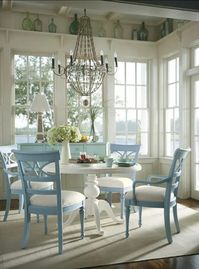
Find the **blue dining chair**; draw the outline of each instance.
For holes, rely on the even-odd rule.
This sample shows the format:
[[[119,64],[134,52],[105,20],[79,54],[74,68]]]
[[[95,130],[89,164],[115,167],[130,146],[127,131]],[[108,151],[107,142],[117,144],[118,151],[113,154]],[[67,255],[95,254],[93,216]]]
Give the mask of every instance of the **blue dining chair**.
[[[168,242],[172,244],[172,239],[170,221],[170,208],[173,208],[173,215],[177,233],[180,233],[180,228],[177,213],[177,198],[178,188],[183,167],[184,161],[188,154],[192,150],[189,148],[187,149],[177,148],[174,153],[173,160],[169,171],[168,176],[159,176],[153,175],[148,177],[146,181],[142,180],[137,180],[133,182],[133,189],[125,195],[126,229],[126,239],[129,235],[129,224],[130,210],[130,206],[139,206],[139,225],[141,228],[142,222],[142,207],[159,208],[164,208],[164,220],[166,235]],[[142,186],[136,186],[140,184]]]
[[[0,148],[0,157],[2,168],[4,181],[5,187],[6,207],[4,216],[3,221],[6,221],[9,213],[11,202],[12,195],[18,195],[19,199],[19,212],[20,214],[23,208],[23,197],[22,192],[21,181],[18,179],[17,166],[16,160],[14,159],[14,155],[11,151],[11,148],[7,146],[3,146],[1,147]],[[14,169],[15,171],[12,170]]]
[[[47,215],[53,215],[57,216],[58,232],[58,252],[60,255],[63,251],[63,213],[69,213],[75,210],[79,209],[81,226],[81,238],[85,237],[84,236],[84,211],[85,197],[81,192],[61,190],[60,168],[59,164],[60,156],[59,151],[36,152],[32,153],[28,152],[24,152],[17,150],[13,150],[17,161],[19,170],[19,174],[22,180],[23,191],[24,199],[24,231],[22,243],[22,248],[26,248],[29,238],[30,228],[31,214],[41,214],[45,216],[45,235],[47,232]],[[54,188],[50,190],[44,189],[43,190],[33,189],[31,185],[35,182],[54,182]],[[56,171],[53,173],[48,171],[48,165],[52,165]]]
[[[24,200],[22,188],[22,183],[21,179],[18,178],[17,163],[15,157],[12,151],[11,150],[16,147],[14,146],[1,146],[0,149],[0,158],[2,165],[5,188],[6,206],[6,207],[4,216],[3,221],[7,221],[8,216],[9,214],[11,202],[12,197],[18,195],[19,199],[19,213],[21,213],[23,209],[24,204]],[[34,182],[33,184],[33,188],[40,189],[52,189],[54,183],[50,182]],[[39,215],[37,215],[37,221],[39,221]],[[12,170],[14,169],[15,171]]]
[[[123,219],[124,213],[124,201],[125,193],[131,190],[133,181],[135,179],[136,173],[137,172],[133,172],[129,177],[125,177],[117,176],[106,175],[105,177],[99,177],[98,180],[98,185],[100,189],[101,193],[102,192],[108,193],[107,198],[110,205],[111,205],[112,201],[112,193],[118,193],[120,194],[121,214],[121,219]],[[128,161],[132,163],[137,163],[140,147],[141,146],[137,144],[133,145],[111,144],[110,145],[110,153],[114,160],[123,162]]]

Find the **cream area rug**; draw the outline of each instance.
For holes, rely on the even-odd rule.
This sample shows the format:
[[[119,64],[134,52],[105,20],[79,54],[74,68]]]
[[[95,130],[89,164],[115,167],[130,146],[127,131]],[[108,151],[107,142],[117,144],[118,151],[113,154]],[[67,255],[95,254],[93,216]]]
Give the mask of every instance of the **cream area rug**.
[[[38,269],[42,268],[65,269],[86,268],[88,267],[133,261],[182,255],[187,254],[199,253],[199,213],[196,211],[179,204],[178,209],[179,220],[181,228],[181,232],[176,235],[172,217],[173,243],[169,245],[165,237],[163,214],[163,209],[143,209],[143,224],[141,228],[138,227],[138,213],[132,213],[130,221],[130,235],[128,239],[125,238],[125,229],[124,224],[116,224],[104,213],[102,216],[102,225],[104,232],[103,236],[97,235],[95,224],[92,217],[88,218],[85,222],[85,238],[80,241],[80,225],[78,219],[72,225],[64,226],[64,250],[62,255],[58,255],[56,221],[55,217],[49,217],[49,231],[48,235],[44,235],[43,219],[40,223],[36,223],[36,218],[32,218],[30,237],[28,247],[24,250],[20,248],[20,243],[23,231],[23,214],[20,214],[16,211],[11,211],[7,223],[2,221],[4,212],[0,212],[0,269],[15,268]],[[119,216],[119,205],[114,208],[115,214]]]

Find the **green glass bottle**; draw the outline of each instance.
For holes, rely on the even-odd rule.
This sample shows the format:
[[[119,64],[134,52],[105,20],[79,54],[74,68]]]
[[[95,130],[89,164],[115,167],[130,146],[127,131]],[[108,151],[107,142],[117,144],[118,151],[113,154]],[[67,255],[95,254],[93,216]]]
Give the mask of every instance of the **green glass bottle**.
[[[78,17],[77,19],[77,14],[75,14],[74,17],[74,21],[70,24],[69,28],[69,32],[70,34],[74,34],[74,35],[78,34],[79,24]]]
[[[34,21],[34,31],[40,31],[41,33],[42,29],[42,22],[39,18],[39,15],[37,15],[37,17]]]
[[[30,18],[29,16],[30,16],[29,12],[27,12],[26,17],[23,19],[22,24],[22,28],[23,30],[27,30],[31,31],[34,30],[34,26],[33,22]]]
[[[54,24],[54,20],[52,17],[51,22],[48,26],[48,31],[51,33],[56,33],[57,27],[55,23]]]
[[[139,38],[139,40],[146,41],[148,40],[148,31],[145,27],[145,23],[143,21],[142,24],[138,34]]]

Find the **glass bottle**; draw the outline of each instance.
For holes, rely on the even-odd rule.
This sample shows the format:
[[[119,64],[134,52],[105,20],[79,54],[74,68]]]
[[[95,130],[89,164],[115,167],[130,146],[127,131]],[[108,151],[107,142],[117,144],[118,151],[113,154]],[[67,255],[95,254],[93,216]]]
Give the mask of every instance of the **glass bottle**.
[[[139,32],[139,40],[146,41],[148,40],[148,31],[145,27],[145,23],[143,22],[142,22]]]
[[[162,23],[160,30],[160,38],[163,38],[165,35],[165,23]]]
[[[173,20],[168,18],[165,20],[165,33],[166,35],[172,32],[173,30]]]
[[[121,25],[119,20],[118,19],[114,27],[114,38],[122,39],[123,37],[123,29]]]
[[[48,31],[51,33],[56,33],[57,26],[56,25],[54,22],[54,20],[52,17],[51,22],[48,26]]]
[[[101,25],[98,31],[98,36],[101,37],[106,37],[106,32],[102,24]]]
[[[41,33],[42,29],[42,22],[39,18],[39,15],[37,15],[37,17],[34,21],[34,31],[40,31]]]
[[[134,40],[138,40],[138,33],[137,29],[134,29],[132,32],[132,39]]]
[[[168,19],[166,19],[165,24],[165,35],[168,35],[169,33],[169,23]]]
[[[27,30],[32,31],[34,29],[34,25],[32,20],[30,19],[29,14],[30,16],[29,12],[27,12],[26,17],[23,19],[22,24],[22,28],[23,30]]]
[[[74,17],[74,21],[70,24],[69,28],[69,32],[70,34],[74,34],[74,35],[78,34],[79,24],[78,17],[77,19],[77,14],[75,14]]]

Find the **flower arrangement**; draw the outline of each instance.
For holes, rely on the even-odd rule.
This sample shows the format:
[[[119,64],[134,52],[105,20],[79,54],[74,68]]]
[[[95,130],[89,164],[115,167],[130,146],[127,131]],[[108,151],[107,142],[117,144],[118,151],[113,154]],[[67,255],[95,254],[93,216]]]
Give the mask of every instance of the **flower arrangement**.
[[[60,143],[64,141],[75,142],[79,142],[81,138],[81,134],[78,127],[73,126],[69,125],[61,125],[58,127],[54,127],[49,130],[47,134],[47,140],[49,144],[53,144]]]

